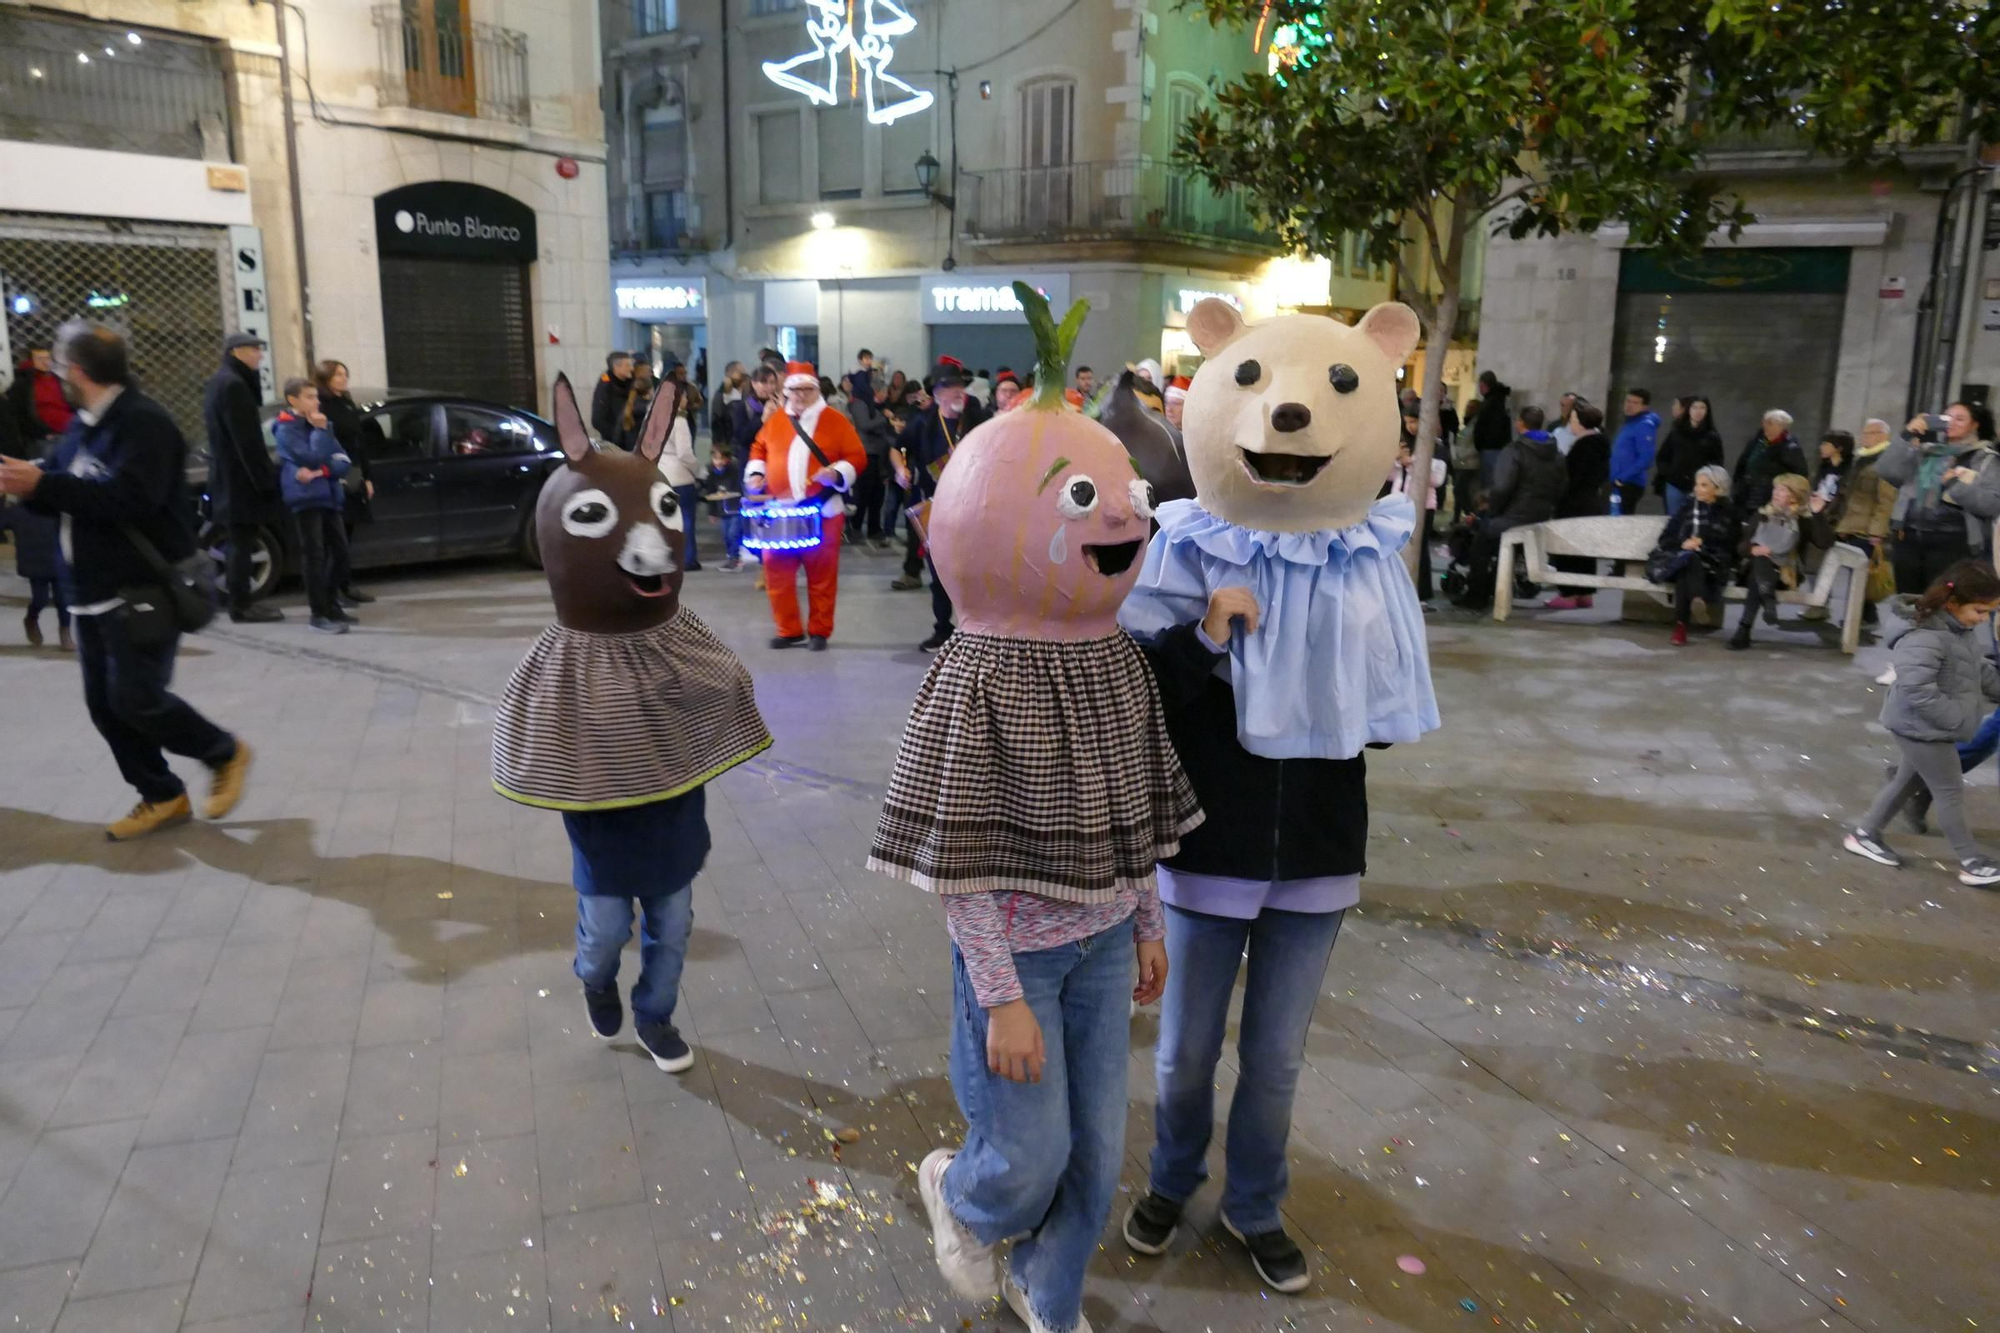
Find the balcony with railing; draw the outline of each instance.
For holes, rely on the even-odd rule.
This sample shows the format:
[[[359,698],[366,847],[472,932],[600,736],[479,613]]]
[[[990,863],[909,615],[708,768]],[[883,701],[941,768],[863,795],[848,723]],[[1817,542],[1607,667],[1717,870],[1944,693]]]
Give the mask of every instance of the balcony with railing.
[[[376,7],[373,19],[378,32],[383,104],[527,126],[530,120],[527,72],[527,39],[525,33],[480,22],[467,22],[426,6],[420,9],[393,4]]]
[[[213,44],[95,23],[0,13],[0,138],[214,161],[231,160],[228,105],[220,48]]]
[[[960,173],[959,214],[962,235],[975,242],[1012,243],[1148,239],[1256,251],[1276,250],[1276,235],[1255,214],[1241,190],[1215,191],[1190,170],[1167,163],[1099,162]]]

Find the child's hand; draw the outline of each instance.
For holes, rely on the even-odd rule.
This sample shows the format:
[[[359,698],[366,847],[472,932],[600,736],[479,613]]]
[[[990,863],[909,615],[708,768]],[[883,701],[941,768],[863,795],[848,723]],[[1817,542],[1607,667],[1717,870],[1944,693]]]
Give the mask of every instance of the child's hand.
[[[300,467],[295,470],[295,480],[300,483],[309,483],[318,475],[312,470],[304,467]]]
[[[1045,1058],[1043,1033],[1031,1009],[1024,999],[1017,999],[988,1010],[987,1054],[989,1070],[1011,1081],[1037,1084],[1041,1081]]]
[[[1137,941],[1136,946],[1139,978],[1133,992],[1134,1004],[1147,1005],[1157,1000],[1163,992],[1168,969],[1168,960],[1163,941]]]
[[[1254,595],[1246,587],[1231,587],[1217,590],[1211,597],[1201,628],[1210,640],[1217,644],[1225,644],[1232,635],[1232,621],[1241,618],[1245,635],[1255,633],[1259,625],[1260,609]]]
[[[1750,553],[1752,556],[1769,557],[1771,554],[1770,547],[1760,544],[1752,545]]]

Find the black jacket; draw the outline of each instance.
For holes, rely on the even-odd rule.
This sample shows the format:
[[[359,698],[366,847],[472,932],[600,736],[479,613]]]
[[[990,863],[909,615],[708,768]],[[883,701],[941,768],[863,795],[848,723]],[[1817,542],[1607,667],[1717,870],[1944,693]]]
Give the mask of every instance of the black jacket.
[[[1809,475],[1809,468],[1802,448],[1789,432],[1776,444],[1767,441],[1760,431],[1747,446],[1736,464],[1730,498],[1739,516],[1745,518],[1756,513],[1769,503],[1775,478],[1788,473]]]
[[[1690,536],[1700,536],[1703,542],[1699,557],[1710,578],[1726,584],[1734,574],[1741,534],[1741,523],[1734,509],[1725,501],[1708,504],[1689,498],[1663,528],[1657,548],[1664,551],[1678,551]]]
[[[48,470],[29,498],[29,507],[39,513],[68,516],[71,521],[71,549],[63,580],[72,605],[86,605],[120,596],[123,588],[160,583],[151,565],[138,553],[123,529],[126,524],[148,539],[168,562],[192,555],[194,544],[186,519],[185,487],[186,441],[165,408],[129,386],[109,404],[103,417],[94,427],[76,419],[47,465]]]
[[[1707,421],[1698,429],[1691,428],[1685,418],[1677,419],[1661,439],[1656,452],[1654,490],[1662,496],[1669,485],[1683,492],[1691,492],[1696,474],[1702,467],[1723,464],[1724,446],[1720,433]]]
[[[1514,425],[1508,403],[1511,388],[1503,383],[1496,383],[1492,390],[1482,398],[1471,425],[1475,448],[1482,453],[1505,449],[1514,437]]]
[[[259,413],[261,387],[258,372],[226,353],[221,366],[207,383],[202,407],[211,464],[210,484],[215,518],[225,524],[253,524],[277,521],[286,513],[280,494],[278,473],[263,433]]]
[[[753,444],[762,427],[764,419],[765,402],[747,391],[742,398],[732,405],[733,443],[739,462],[747,463]]]
[[[1338,760],[1313,758],[1273,759],[1250,754],[1239,742],[1233,689],[1213,672],[1220,655],[1207,651],[1191,622],[1168,630],[1145,649],[1161,694],[1168,733],[1205,815],[1203,823],[1182,838],[1179,851],[1163,863],[1180,872],[1262,881],[1299,879],[1365,873],[1368,824],[1365,757]]]
[[[1576,438],[1565,458],[1567,486],[1556,510],[1556,517],[1582,517],[1604,515],[1608,507],[1610,441],[1601,431],[1591,431]]]
[[[969,433],[987,419],[987,412],[975,398],[967,395],[965,405],[958,418],[948,424],[942,420],[939,407],[935,403],[910,419],[897,438],[896,446],[904,451],[916,496],[934,495],[937,475],[950,452]]]
[[[883,458],[896,443],[897,430],[882,408],[870,399],[850,397],[847,413],[862,441],[866,455],[872,460]]]
[[[1570,480],[1564,459],[1546,433],[1538,432],[1515,439],[1496,463],[1493,483],[1487,494],[1489,518],[1514,526],[1543,522],[1555,516],[1557,504],[1566,493]]]
[[[631,385],[631,378],[616,379],[605,371],[594,389],[590,418],[591,427],[599,439],[608,442],[616,442],[623,410]]]

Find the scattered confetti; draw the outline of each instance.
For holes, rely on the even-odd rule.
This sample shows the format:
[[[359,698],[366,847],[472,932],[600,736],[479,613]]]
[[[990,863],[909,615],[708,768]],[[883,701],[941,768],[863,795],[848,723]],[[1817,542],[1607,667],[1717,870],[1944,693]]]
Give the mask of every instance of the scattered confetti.
[[[1396,1262],[1399,1269],[1408,1274],[1415,1275],[1423,1275],[1426,1271],[1426,1265],[1421,1259],[1413,1255],[1405,1255],[1398,1257]]]

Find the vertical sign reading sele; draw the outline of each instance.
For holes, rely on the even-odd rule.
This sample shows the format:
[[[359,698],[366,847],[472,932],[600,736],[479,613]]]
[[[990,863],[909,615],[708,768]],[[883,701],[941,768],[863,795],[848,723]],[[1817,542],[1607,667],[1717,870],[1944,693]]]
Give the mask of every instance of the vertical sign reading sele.
[[[247,333],[264,340],[268,348],[271,342],[271,327],[261,234],[261,229],[254,226],[237,225],[229,227],[230,255],[235,301],[231,330]],[[275,355],[268,351],[259,372],[261,395],[264,402],[276,402],[276,376]]]

